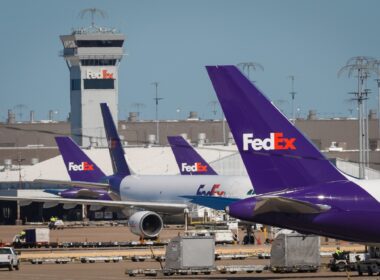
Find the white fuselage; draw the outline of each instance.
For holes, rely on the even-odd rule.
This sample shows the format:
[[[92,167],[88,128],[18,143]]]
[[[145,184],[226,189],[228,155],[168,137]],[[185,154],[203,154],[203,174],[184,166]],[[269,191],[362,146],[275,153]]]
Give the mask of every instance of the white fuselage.
[[[219,196],[231,198],[246,198],[252,195],[252,185],[248,176],[230,176],[208,175],[169,175],[165,176],[159,175],[132,175],[124,178],[121,183],[120,188],[120,192],[121,200],[144,201],[166,202],[177,203],[186,203],[190,200],[181,196],[193,196],[198,195]]]

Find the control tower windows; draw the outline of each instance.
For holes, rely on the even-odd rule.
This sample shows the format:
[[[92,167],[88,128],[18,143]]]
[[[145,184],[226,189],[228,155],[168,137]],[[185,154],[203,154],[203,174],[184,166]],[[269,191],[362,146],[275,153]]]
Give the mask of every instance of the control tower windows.
[[[81,62],[82,66],[103,66],[112,65],[116,65],[116,59],[82,59]]]
[[[124,41],[122,40],[77,40],[76,43],[77,47],[122,47]]]
[[[114,89],[114,80],[112,79],[84,79],[84,89]]]

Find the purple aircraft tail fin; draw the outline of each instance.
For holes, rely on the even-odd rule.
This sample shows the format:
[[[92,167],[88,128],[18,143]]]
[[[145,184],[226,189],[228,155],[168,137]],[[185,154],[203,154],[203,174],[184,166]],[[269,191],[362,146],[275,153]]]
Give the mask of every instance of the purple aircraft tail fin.
[[[212,168],[195,150],[182,136],[168,136],[168,140],[171,146],[172,150],[177,162],[179,168],[182,175],[218,175]]]
[[[207,66],[207,70],[243,160],[257,194],[279,191],[286,189],[312,185],[319,183],[346,179],[337,170],[320,152],[255,86],[234,66]]]
[[[106,133],[107,140],[112,164],[115,175],[126,176],[130,175],[131,173],[124,156],[124,150],[121,143],[117,130],[116,126],[114,122],[109,108],[105,102],[100,104],[103,118],[104,126]]]
[[[67,171],[72,181],[98,182],[99,182],[106,176],[101,170],[81,149],[71,138],[67,137],[55,137],[58,146],[61,154],[63,158]]]

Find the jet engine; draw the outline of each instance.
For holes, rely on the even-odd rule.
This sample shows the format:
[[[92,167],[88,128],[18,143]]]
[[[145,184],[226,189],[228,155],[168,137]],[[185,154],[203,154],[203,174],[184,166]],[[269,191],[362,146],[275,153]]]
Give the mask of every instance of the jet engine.
[[[139,211],[130,216],[128,223],[131,232],[145,239],[154,239],[158,236],[161,231],[163,227],[163,221],[161,217],[157,213],[150,211]]]

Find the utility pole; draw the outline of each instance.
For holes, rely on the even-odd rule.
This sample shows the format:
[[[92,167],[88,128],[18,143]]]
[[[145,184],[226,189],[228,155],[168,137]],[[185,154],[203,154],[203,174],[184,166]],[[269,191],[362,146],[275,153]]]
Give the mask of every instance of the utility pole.
[[[291,80],[291,91],[288,93],[291,95],[292,105],[292,122],[294,125],[296,120],[295,111],[295,98],[296,92],[294,90],[294,82],[295,78],[294,75],[290,75],[289,77]]]
[[[348,72],[348,77],[350,77],[354,74],[357,75],[357,92],[354,92],[355,97],[352,99],[357,101],[358,105],[359,136],[359,178],[363,180],[366,176],[365,171],[365,167],[369,165],[369,145],[368,122],[368,117],[366,100],[368,100],[369,90],[365,88],[367,80],[370,75],[370,72],[374,70],[375,59],[371,57],[363,56],[356,56],[358,57],[353,57],[348,60],[345,66],[340,69],[338,73],[338,77],[344,72]]]
[[[21,164],[24,160],[25,162],[25,158],[21,158],[21,156],[19,152],[18,155],[17,159],[14,159],[14,161],[16,161],[18,165],[19,179],[19,184],[18,188],[19,190],[22,189],[22,179],[21,168]],[[20,201],[17,201],[16,208],[17,206],[16,215],[16,224],[21,225],[22,223],[20,215],[21,209]]]
[[[151,83],[154,87],[155,85],[155,99],[154,97],[156,109],[155,113],[156,123],[156,144],[159,144],[159,124],[158,113],[158,109],[159,101],[162,100],[163,100],[163,98],[159,98],[158,95],[158,87],[159,83],[157,82],[153,82]]]

